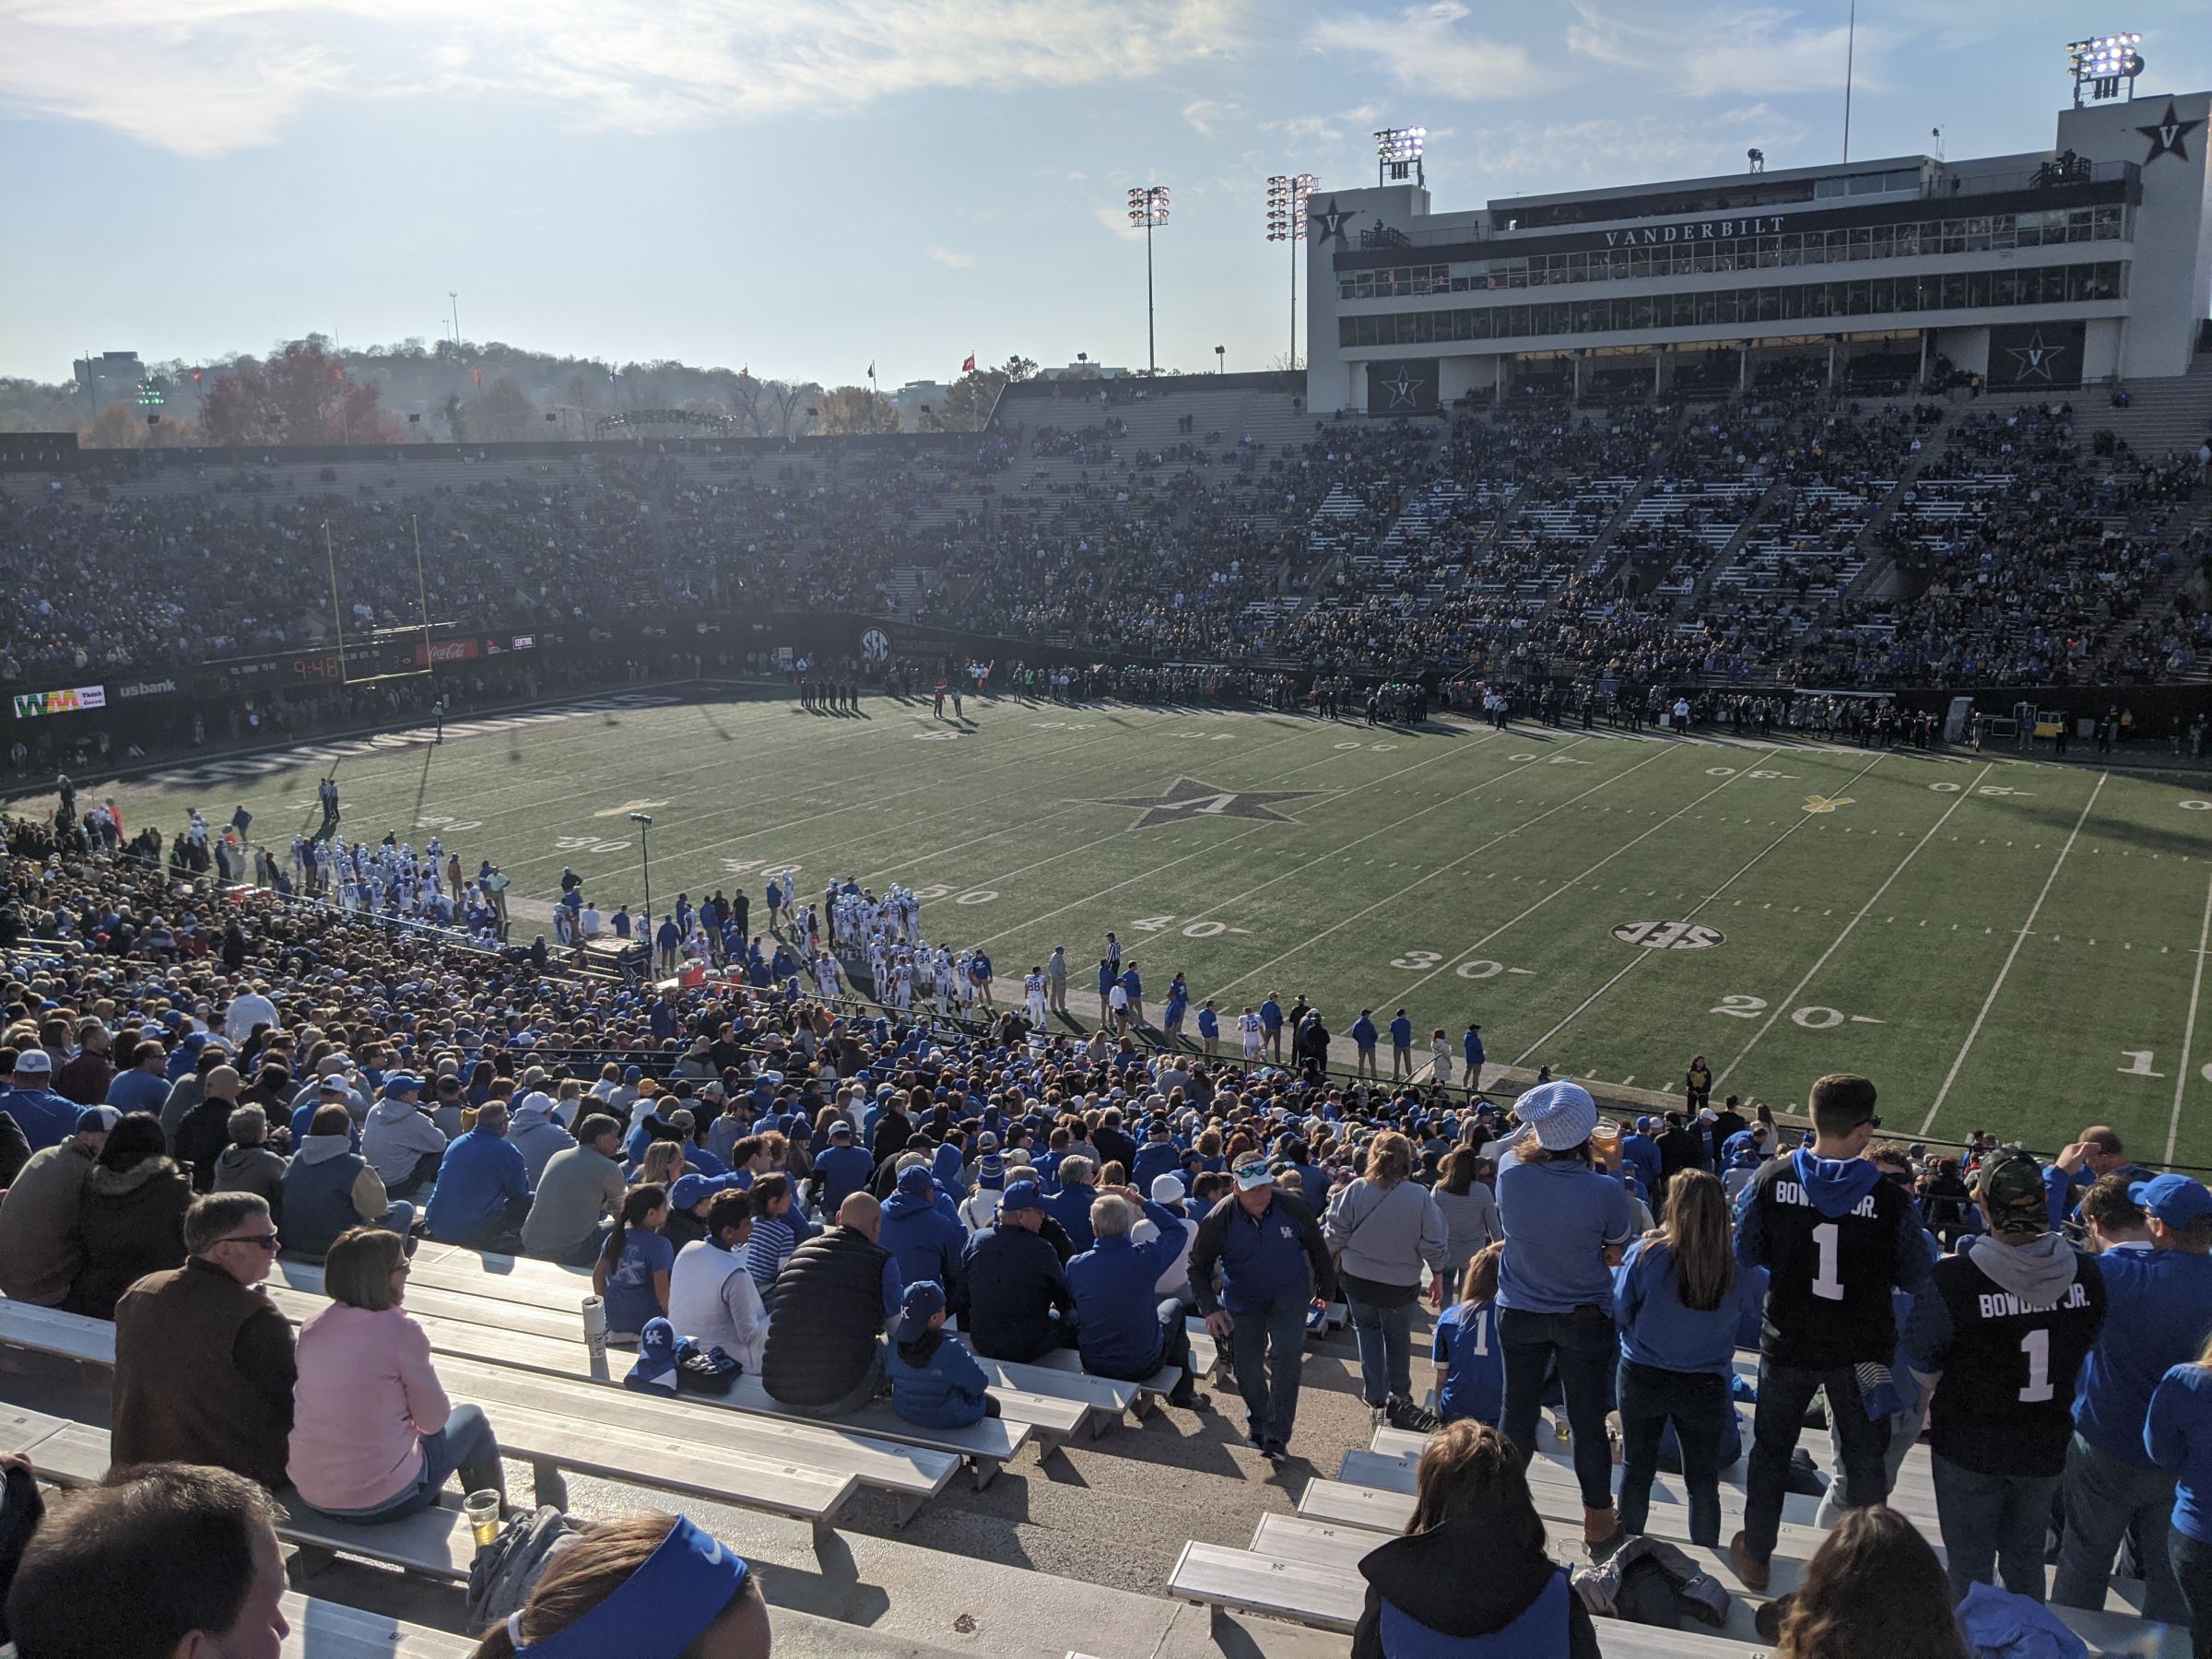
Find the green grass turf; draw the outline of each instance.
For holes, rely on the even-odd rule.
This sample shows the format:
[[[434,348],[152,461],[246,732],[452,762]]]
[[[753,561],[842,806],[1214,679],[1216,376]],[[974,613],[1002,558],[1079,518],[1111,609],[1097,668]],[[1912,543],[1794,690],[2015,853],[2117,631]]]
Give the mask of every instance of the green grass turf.
[[[769,873],[790,863],[812,894],[834,875],[921,888],[928,938],[990,947],[1005,999],[1055,943],[1068,946],[1074,1006],[1094,1011],[1094,968],[1109,928],[1140,966],[1153,1015],[1175,970],[1230,1017],[1268,992],[1312,996],[1341,1037],[1360,1006],[1409,1009],[1420,1036],[1481,1020],[1491,1061],[1671,1089],[1693,1052],[1709,1055],[1724,1090],[1787,1105],[1822,1071],[1862,1070],[1880,1084],[1887,1129],[1948,1138],[1981,1126],[2053,1149],[2090,1121],[2112,1124],[2138,1156],[2212,1164],[2212,1020],[2204,1006],[2203,949],[2212,895],[2207,782],[1964,754],[1936,756],[1520,728],[1503,735],[1459,720],[1411,732],[1255,712],[973,703],[959,726],[916,704],[870,698],[865,717],[828,717],[740,695],[587,713],[429,747],[400,743],[339,764],[348,834],[443,834],[467,863],[496,857],[524,900],[549,900],[569,864],[604,911],[641,899],[634,806],[649,806],[655,902],[745,886],[757,908]],[[241,802],[275,850],[314,822],[316,759],[235,782],[140,782],[117,790],[127,825],[176,825],[195,802],[218,824]],[[1722,935],[1708,947],[1648,948],[1613,935],[1638,922],[1690,923]],[[1186,779],[1214,798],[1162,816],[1112,803],[1169,796]],[[1242,816],[1249,792],[1275,792],[1282,821]]]

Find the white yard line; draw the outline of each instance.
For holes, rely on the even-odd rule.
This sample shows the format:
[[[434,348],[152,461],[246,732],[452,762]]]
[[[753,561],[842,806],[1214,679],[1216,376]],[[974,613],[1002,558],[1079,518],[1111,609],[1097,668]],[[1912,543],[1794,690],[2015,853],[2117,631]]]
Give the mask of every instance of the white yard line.
[[[1589,997],[1547,1030],[1511,1063],[1517,1067],[1524,1065],[1544,1046],[1601,999],[1611,989],[1655,952],[1639,947],[1627,964],[1605,981]],[[1747,862],[1687,911],[1678,920],[1688,921],[1765,859],[1812,818],[1811,813],[1803,812]],[[1846,782],[1845,788],[1862,779],[1887,757],[1887,752],[1878,754]]]
[[[1575,876],[1561,881],[1548,893],[1447,960],[1439,963],[1382,1001],[1394,1001],[1410,995],[1428,981],[1474,957],[1475,953],[1628,851],[1743,777],[1748,769],[1743,769],[1690,801],[1637,836],[1626,841]],[[1760,752],[1771,755],[1780,751],[1771,747]]]
[[[1538,816],[1473,848],[1369,906],[1325,927],[1300,944],[1214,990],[1213,994],[1219,997],[1232,987],[1274,968],[1338,931],[1359,921],[1472,858],[1665,756],[1677,751],[1670,746],[1547,810]]]
[[[2101,773],[2016,937],[1990,990],[1920,1128],[1920,1135],[1926,1136],[1965,1063],[2020,950],[2032,931],[2034,923],[2110,773]]]
[[[1713,1078],[1716,1087],[1725,1083],[1729,1076],[1741,1065],[1785,1010],[1797,1006],[1797,998],[1920,852],[1973,793],[1994,767],[1994,761],[1986,763],[1973,782],[1954,796],[1950,805],[1912,848],[1782,1002],[1778,1003],[1727,1066]]]
[[[1034,766],[1060,757],[1027,753],[994,761],[954,778],[936,767],[924,782],[888,794],[869,794],[863,802],[843,805],[676,847],[663,846],[663,859],[671,863],[681,858],[718,854],[722,849],[757,836],[774,833],[829,818],[852,815],[859,804],[872,807],[918,794],[944,790],[949,782],[964,785],[997,771],[1018,766]],[[753,810],[759,804],[757,799],[739,806],[667,820],[670,828],[688,830]],[[894,830],[975,813],[971,800],[961,805],[895,821],[889,828]],[[511,874],[572,854],[558,851],[504,862],[501,867]],[[1073,745],[1069,748],[1082,748],[1128,735],[1126,732],[1113,732]]]
[[[2208,882],[2206,906],[2200,934],[2180,1065],[2177,1069],[2176,1087],[2164,1160],[2170,1164],[2174,1160],[2185,1091],[2192,1074],[2194,1037],[2199,1003],[2201,999],[2207,944],[2212,942],[2212,882]]]
[[[1528,770],[1548,763],[1549,756],[1541,756],[1479,782],[1426,807],[1383,825],[1238,894],[1208,904],[1208,912],[1223,911],[1265,888],[1422,817]],[[978,945],[992,943],[1122,888],[1147,881],[1195,858],[1214,856],[1268,826],[1256,823],[1253,829],[1145,871],[974,942]],[[1330,799],[1342,799],[1448,757],[1441,755],[1338,793]],[[1584,739],[1563,745],[1559,752],[1577,746]],[[1465,753],[1465,748],[1449,752]]]

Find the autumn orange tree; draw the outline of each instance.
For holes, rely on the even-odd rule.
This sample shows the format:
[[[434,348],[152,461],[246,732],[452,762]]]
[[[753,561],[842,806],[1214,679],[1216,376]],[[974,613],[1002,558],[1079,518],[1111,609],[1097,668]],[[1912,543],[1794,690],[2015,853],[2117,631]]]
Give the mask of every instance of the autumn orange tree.
[[[381,406],[379,387],[351,381],[319,338],[291,342],[265,362],[245,361],[220,377],[203,399],[199,422],[205,441],[218,447],[286,444],[397,443],[403,437],[397,420]]]

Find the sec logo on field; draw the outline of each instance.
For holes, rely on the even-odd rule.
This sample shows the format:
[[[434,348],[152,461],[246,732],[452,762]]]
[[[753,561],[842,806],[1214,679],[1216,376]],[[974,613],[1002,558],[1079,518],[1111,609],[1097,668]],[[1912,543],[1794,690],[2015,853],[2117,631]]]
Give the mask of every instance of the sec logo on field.
[[[1699,924],[1677,921],[1639,921],[1620,924],[1611,930],[1613,937],[1621,942],[1652,949],[1700,949],[1721,945],[1725,937],[1720,931]]]

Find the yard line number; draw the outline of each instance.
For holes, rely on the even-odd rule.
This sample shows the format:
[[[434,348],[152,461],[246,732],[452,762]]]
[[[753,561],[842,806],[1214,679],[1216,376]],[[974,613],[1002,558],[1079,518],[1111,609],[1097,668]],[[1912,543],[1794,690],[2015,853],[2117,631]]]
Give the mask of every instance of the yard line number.
[[[1457,964],[1453,970],[1456,976],[1468,981],[1488,980],[1505,973],[1528,974],[1534,971],[1510,967],[1488,959],[1473,959]],[[1442,952],[1426,949],[1409,949],[1402,956],[1392,959],[1389,965],[1393,968],[1407,971],[1425,971],[1437,968],[1443,959]]]
[[[1804,1029],[1818,1030],[1832,1030],[1847,1023],[1881,1024],[1881,1019],[1860,1015],[1849,1015],[1836,1008],[1817,1005],[1809,1005],[1794,1009],[1790,1016],[1792,1022]],[[1747,1019],[1758,1018],[1771,1006],[1766,999],[1754,995],[1724,995],[1718,1004],[1709,1009],[1709,1013]]]
[[[1251,929],[1232,926],[1212,918],[1184,919],[1182,926],[1178,930],[1182,936],[1194,939],[1209,938],[1227,934],[1250,935]],[[1173,915],[1157,915],[1135,920],[1126,924],[1131,930],[1155,934],[1163,933],[1174,925],[1179,919]]]

